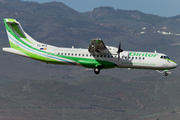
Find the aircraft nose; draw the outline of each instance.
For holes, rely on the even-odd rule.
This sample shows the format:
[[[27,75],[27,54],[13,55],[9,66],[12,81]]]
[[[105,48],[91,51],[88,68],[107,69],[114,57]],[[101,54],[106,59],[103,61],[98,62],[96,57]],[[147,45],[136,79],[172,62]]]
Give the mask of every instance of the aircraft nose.
[[[174,69],[175,68],[178,66],[176,62],[172,62],[171,65]]]
[[[174,63],[174,67],[176,68],[178,66],[177,63]]]

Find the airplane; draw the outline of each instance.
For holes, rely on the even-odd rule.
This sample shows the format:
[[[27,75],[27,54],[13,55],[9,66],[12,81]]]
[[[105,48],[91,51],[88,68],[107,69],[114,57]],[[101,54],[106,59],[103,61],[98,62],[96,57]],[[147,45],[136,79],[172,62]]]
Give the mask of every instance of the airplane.
[[[177,63],[170,59],[166,54],[154,52],[149,52],[129,51],[125,51],[121,49],[121,40],[119,43],[119,47],[105,46],[104,42],[99,38],[92,39],[88,49],[76,48],[73,47],[71,48],[58,47],[39,42],[35,40],[26,33],[21,26],[19,22],[15,19],[9,18],[5,18],[4,21],[5,26],[10,46],[11,47],[6,47],[2,48],[3,51],[11,53],[30,58],[40,61],[53,64],[70,65],[75,65],[83,67],[90,68],[94,69],[94,74],[99,74],[101,69],[120,68],[146,69],[157,70],[163,70],[166,77],[168,74],[169,69],[172,69],[177,67]]]

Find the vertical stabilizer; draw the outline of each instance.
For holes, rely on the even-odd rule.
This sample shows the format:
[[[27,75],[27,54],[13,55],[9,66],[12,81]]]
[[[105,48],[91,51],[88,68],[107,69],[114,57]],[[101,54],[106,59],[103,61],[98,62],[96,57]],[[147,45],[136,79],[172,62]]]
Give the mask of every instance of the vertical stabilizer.
[[[19,22],[14,19],[13,19],[7,18],[9,19],[4,19],[4,23],[5,23],[6,30],[10,45],[11,48],[16,48],[21,47],[21,44],[25,44],[31,46],[33,46],[37,44],[38,42],[36,41],[32,38],[26,33],[24,31]]]

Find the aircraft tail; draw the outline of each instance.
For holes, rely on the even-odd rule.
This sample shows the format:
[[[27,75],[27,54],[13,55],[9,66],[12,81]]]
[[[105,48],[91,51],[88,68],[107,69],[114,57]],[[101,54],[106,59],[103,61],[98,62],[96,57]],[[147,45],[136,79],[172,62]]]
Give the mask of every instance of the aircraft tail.
[[[5,20],[4,18],[4,22],[6,29],[7,34],[9,41],[11,49],[12,48],[21,48],[22,46],[22,44],[24,44],[28,46],[35,46],[39,43],[36,41],[25,32],[24,31],[21,26],[19,22],[14,19],[6,18]]]

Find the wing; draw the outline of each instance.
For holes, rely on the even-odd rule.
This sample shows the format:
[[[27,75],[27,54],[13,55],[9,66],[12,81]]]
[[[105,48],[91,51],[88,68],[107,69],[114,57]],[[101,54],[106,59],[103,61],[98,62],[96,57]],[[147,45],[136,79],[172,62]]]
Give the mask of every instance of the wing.
[[[90,53],[99,53],[104,54],[111,53],[109,51],[102,40],[100,39],[92,39],[90,44],[88,50]]]

